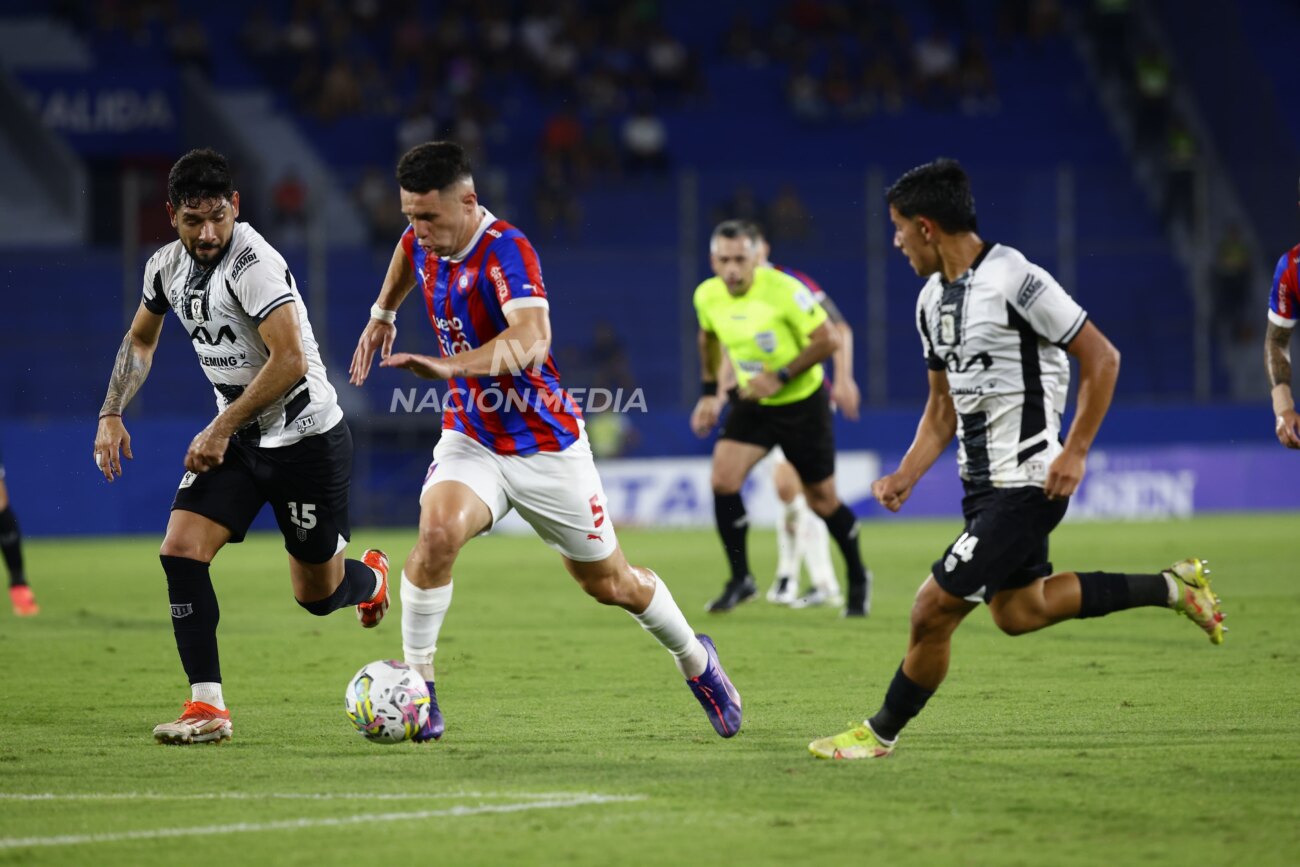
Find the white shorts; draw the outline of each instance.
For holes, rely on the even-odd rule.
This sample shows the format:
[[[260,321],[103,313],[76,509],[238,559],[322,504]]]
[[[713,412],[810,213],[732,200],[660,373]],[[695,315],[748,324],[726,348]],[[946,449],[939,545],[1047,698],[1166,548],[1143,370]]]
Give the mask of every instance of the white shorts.
[[[544,542],[571,560],[585,562],[602,560],[614,553],[618,544],[603,489],[585,433],[562,452],[537,452],[529,456],[500,455],[457,430],[443,430],[420,493],[441,482],[455,481],[466,485],[490,508],[493,526],[514,508]]]

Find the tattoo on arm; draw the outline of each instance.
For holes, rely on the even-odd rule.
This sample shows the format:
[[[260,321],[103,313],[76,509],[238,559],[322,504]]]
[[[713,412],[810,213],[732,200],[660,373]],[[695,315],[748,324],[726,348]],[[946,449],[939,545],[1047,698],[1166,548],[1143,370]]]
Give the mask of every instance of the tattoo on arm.
[[[146,379],[151,366],[151,356],[139,356],[134,350],[133,334],[128,333],[124,338],[117,355],[110,380],[106,397],[100,411],[101,417],[106,414],[120,414]]]
[[[1290,341],[1292,334],[1292,329],[1280,327],[1270,322],[1267,327],[1266,340],[1266,364],[1270,379],[1270,386],[1291,385]]]

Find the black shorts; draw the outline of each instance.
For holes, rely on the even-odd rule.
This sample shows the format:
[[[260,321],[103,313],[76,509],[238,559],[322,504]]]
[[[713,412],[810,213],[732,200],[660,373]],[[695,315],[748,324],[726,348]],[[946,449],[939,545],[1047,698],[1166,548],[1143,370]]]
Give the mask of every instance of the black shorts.
[[[270,501],[288,553],[300,561],[315,564],[329,561],[350,537],[349,493],[353,451],[352,437],[346,421],[341,421],[326,433],[310,436],[288,446],[272,448],[245,445],[233,437],[221,465],[202,474],[185,473],[171,509],[194,512],[227,527],[231,533],[231,542],[240,543],[262,506]]]
[[[831,407],[826,389],[820,387],[814,394],[802,400],[782,405],[764,405],[757,402],[735,398],[729,401],[730,410],[719,437],[755,445],[769,451],[775,445],[780,445],[786,457],[805,484],[814,484],[822,481],[834,474],[835,454]]]
[[[968,488],[962,504],[966,524],[963,533],[947,548],[944,557],[932,564],[932,574],[941,588],[952,595],[976,601],[989,601],[998,591],[1026,586],[1053,573],[1049,557],[1049,534],[1060,523],[1068,508],[1068,499],[1048,500],[1042,488],[1031,486],[1016,488]]]

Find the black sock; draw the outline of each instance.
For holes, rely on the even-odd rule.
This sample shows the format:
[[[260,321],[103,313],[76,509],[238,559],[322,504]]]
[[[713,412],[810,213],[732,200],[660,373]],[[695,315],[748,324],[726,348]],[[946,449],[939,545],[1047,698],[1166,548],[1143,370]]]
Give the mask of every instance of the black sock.
[[[1100,617],[1116,611],[1145,606],[1168,607],[1168,586],[1165,576],[1161,574],[1145,574],[1137,575],[1096,572],[1092,573],[1077,573],[1080,587],[1081,601],[1078,618]]]
[[[299,605],[314,615],[321,616],[327,615],[341,608],[353,606],[368,601],[374,596],[376,587],[376,576],[374,570],[360,561],[348,559],[344,561],[344,573],[340,583],[331,596],[324,599],[308,602],[298,601]]]
[[[27,584],[25,577],[23,559],[21,548],[21,533],[13,511],[9,505],[0,513],[0,551],[3,555],[9,574],[9,582],[11,587],[23,586]]]
[[[881,738],[888,741],[893,741],[912,718],[922,710],[934,691],[925,689],[906,676],[900,664],[888,689],[882,707],[869,721],[871,728]]]
[[[744,503],[740,494],[715,494],[715,516],[718,530],[731,569],[731,581],[738,582],[750,574],[747,556],[747,542],[748,520]]]
[[[186,558],[162,555],[160,559],[166,575],[171,606],[172,622],[178,651],[190,683],[221,681],[216,632],[219,619],[219,608],[210,577],[208,564]]]
[[[851,510],[841,502],[835,512],[824,518],[829,532],[837,544],[845,560],[850,600],[854,598],[855,592],[865,595],[867,579],[858,544],[859,525]]]

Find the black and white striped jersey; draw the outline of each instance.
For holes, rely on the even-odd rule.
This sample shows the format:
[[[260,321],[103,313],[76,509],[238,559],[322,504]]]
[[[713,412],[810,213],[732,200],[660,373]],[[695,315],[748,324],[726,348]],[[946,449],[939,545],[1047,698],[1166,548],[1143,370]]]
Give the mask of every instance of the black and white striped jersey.
[[[1049,465],[1061,451],[1060,432],[1069,383],[1069,362],[1065,348],[1084,326],[1088,315],[1046,270],[1030,262],[1016,249],[988,243],[970,269],[951,284],[936,272],[921,289],[915,314],[929,369],[946,371],[958,419],[960,477],[972,483],[1000,487],[1043,486]]]
[[[219,412],[240,396],[268,360],[270,354],[257,328],[271,312],[286,304],[295,305],[309,372],[280,398],[268,406],[237,434],[244,444],[274,447],[289,445],[305,437],[326,432],[344,417],[335,392],[328,380],[302,298],[283,258],[259,233],[246,223],[237,223],[222,259],[206,270],[197,265],[178,239],[157,251],[146,263],[143,288],[144,304],[153,313],[163,315],[169,308],[177,315],[190,338],[204,372],[213,385]]]

